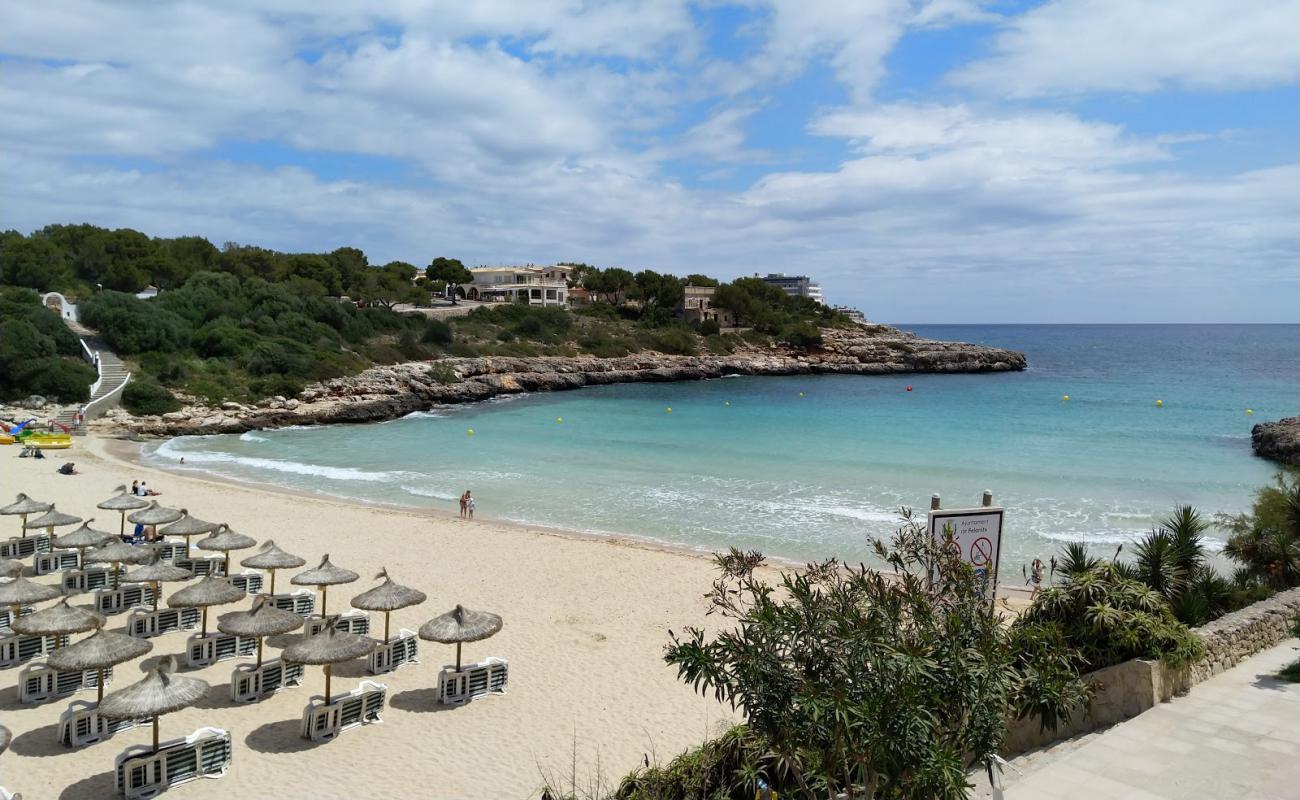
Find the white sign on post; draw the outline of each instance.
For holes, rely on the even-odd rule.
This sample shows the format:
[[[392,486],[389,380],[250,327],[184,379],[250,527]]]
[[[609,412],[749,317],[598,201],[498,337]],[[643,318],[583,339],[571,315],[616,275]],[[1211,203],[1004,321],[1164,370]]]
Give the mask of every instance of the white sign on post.
[[[1001,537],[1004,508],[983,507],[974,509],[934,510],[929,512],[929,533],[936,543],[944,542],[946,526],[952,526],[953,548],[960,548],[961,560],[973,566],[978,574],[983,573],[990,576],[990,591],[996,594]]]

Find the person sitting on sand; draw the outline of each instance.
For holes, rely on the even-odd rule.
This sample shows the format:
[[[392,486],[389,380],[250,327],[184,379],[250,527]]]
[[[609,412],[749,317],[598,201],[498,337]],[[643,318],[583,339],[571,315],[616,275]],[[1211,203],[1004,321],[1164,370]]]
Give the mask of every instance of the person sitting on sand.
[[[137,480],[133,480],[130,491],[130,494],[134,496],[142,496],[143,494],[140,488],[138,478]]]
[[[140,494],[143,496],[157,496],[161,495],[161,492],[154,491],[147,486],[147,482],[141,480],[140,487]]]
[[[468,489],[465,494],[465,499],[467,514],[467,518],[471,520],[474,518],[475,506],[475,501],[471,493]]]
[[[40,448],[33,448],[34,450],[33,454],[33,458],[38,459],[45,459],[43,452]]]
[[[78,474],[74,462],[66,462],[57,469],[59,474],[66,475],[73,475]]]

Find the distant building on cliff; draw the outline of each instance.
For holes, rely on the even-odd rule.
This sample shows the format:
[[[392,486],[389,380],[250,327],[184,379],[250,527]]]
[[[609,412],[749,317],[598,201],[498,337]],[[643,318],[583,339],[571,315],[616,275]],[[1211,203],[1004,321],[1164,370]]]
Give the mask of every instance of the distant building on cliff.
[[[857,308],[846,306],[834,306],[833,310],[843,314],[855,323],[866,324],[869,322],[864,312]]]
[[[821,304],[825,303],[821,288],[818,284],[812,281],[810,277],[802,275],[786,275],[782,273],[770,273],[766,276],[759,278],[764,282],[782,289],[791,296],[809,298]]]
[[[716,287],[706,286],[686,285],[683,290],[683,298],[679,313],[687,323],[698,323],[710,320],[717,322],[720,327],[725,328],[735,327],[735,316],[731,310],[714,307],[713,300],[717,291]]]
[[[567,280],[572,268],[558,266],[546,267],[528,265],[523,267],[479,267],[470,270],[473,275],[473,282],[464,288],[466,299],[490,302],[526,302],[531,305],[567,307],[569,290]]]

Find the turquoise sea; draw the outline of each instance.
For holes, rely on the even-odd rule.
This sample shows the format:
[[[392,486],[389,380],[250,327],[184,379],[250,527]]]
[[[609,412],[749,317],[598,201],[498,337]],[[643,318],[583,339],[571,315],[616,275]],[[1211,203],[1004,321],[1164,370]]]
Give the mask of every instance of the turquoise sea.
[[[1251,424],[1296,413],[1300,404],[1300,326],[1134,325],[1130,326],[906,326],[923,336],[977,342],[1025,351],[1031,368],[1017,374],[736,378],[676,384],[637,384],[511,397],[472,406],[442,407],[383,424],[260,431],[241,435],[179,438],[148,448],[146,458],[161,465],[358,500],[453,510],[460,491],[472,489],[480,516],[579,531],[624,534],[707,551],[734,545],[792,559],[867,558],[867,537],[892,532],[900,505],[927,509],[931,493],[941,493],[946,508],[974,505],[985,488],[1007,509],[1002,559],[1007,580],[1030,558],[1054,551],[1062,541],[1085,540],[1108,550],[1145,532],[1177,503],[1191,503],[1208,512],[1243,510],[1254,488],[1270,480],[1276,468],[1250,453]]]

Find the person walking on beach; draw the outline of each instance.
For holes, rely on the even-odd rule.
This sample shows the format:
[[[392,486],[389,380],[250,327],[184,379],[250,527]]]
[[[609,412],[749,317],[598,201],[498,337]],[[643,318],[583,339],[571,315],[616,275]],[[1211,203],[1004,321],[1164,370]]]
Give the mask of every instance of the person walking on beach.
[[[1042,590],[1042,583],[1044,575],[1044,563],[1036,557],[1031,564],[1031,572],[1030,581],[1033,587],[1031,594],[1031,599],[1036,597]]]
[[[475,506],[475,501],[471,493],[468,489],[465,494],[466,502],[467,518],[471,520],[474,518]]]
[[[464,519],[467,515],[468,505],[468,497],[469,493],[466,489],[459,498],[460,517]]]

